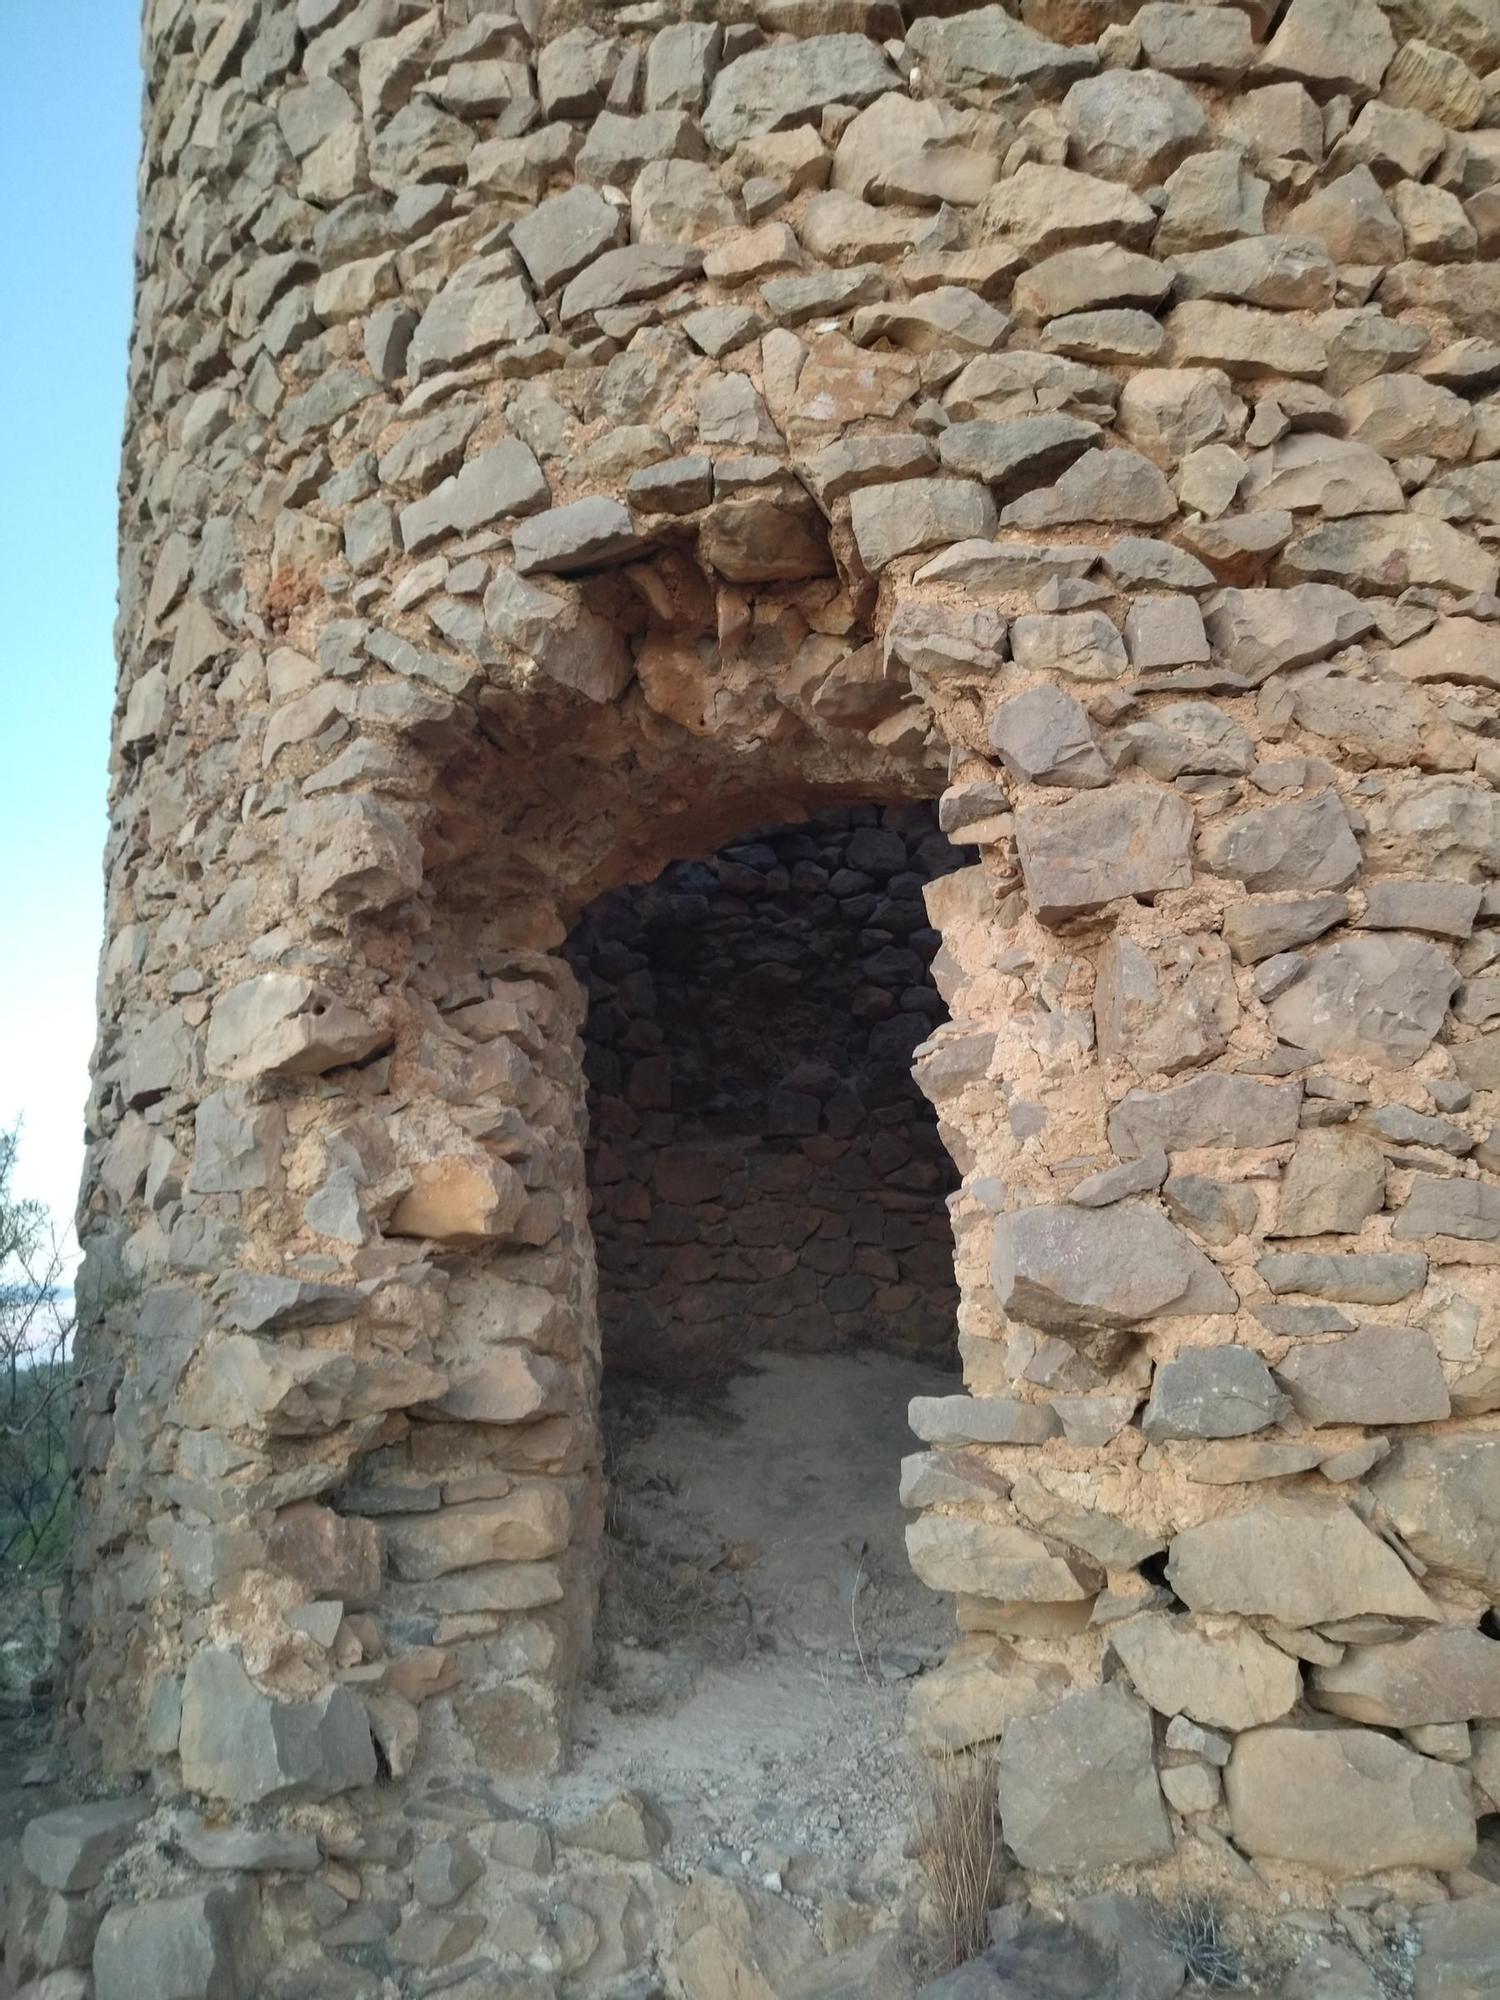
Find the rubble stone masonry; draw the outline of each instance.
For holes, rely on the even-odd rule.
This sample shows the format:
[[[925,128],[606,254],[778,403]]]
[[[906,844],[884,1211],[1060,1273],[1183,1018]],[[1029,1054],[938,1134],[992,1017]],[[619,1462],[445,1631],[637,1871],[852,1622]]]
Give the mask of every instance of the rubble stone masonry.
[[[1500,1791],[1500,494],[1500,9],[1493,0],[1023,0],[1019,9],[873,0],[147,0],[144,162],[125,462],[107,920],[89,1150],[65,1730],[84,1761],[234,1810],[390,1792],[412,1773],[549,1770],[564,1761],[600,1569],[599,1332],[587,1186],[582,912],[762,829],[931,800],[964,865],[927,871],[936,983],[949,1012],[913,1056],[949,1155],[923,1181],[949,1197],[966,1394],[918,1402],[903,1487],[916,1572],[959,1605],[959,1650],[915,1696],[929,1742],[995,1744],[1005,1842],[1037,1877],[1234,1853],[1331,1882],[1391,1869],[1461,1876]],[[645,1184],[599,1233],[609,1284],[629,1281]],[[684,1310],[723,1270],[703,1251],[676,1264]]]

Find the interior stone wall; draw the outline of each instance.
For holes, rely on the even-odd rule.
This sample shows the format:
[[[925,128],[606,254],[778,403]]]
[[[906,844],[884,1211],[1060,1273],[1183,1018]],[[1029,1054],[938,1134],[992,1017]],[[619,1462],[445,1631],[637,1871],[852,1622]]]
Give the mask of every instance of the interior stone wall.
[[[850,0],[480,6],[473,0],[148,0],[144,155],[126,446],[106,943],[89,1138],[66,1729],[81,1756],[210,1801],[378,1815],[410,1778],[559,1762],[589,1632],[599,1533],[596,1270],[587,1217],[581,992],[558,950],[590,902],[740,835],[863,801],[927,800],[974,860],[926,889],[947,1021],[916,1065],[963,1183],[953,1202],[967,1394],[918,1406],[904,1488],[918,1573],[960,1603],[965,1645],[917,1694],[927,1732],[996,1756],[1005,1842],[1039,1876],[1114,1867],[1319,1893],[1352,1876],[1463,1892],[1496,1778],[1500,1294],[1496,454],[1500,449],[1500,20],[1489,0],[1024,0],[1019,11]]]
[[[760,1346],[808,1350],[870,1345],[945,1363],[956,1358],[952,1233],[945,1200],[958,1179],[911,1073],[911,1056],[946,1014],[927,967],[939,943],[921,899],[927,882],[963,863],[927,807],[864,806],[826,814],[803,826],[754,830],[704,863],[673,863],[651,888],[616,890],[586,913],[565,950],[588,999],[584,1069],[588,1079],[590,1222],[598,1263],[601,1342],[605,1366],[664,1385],[721,1378]]]

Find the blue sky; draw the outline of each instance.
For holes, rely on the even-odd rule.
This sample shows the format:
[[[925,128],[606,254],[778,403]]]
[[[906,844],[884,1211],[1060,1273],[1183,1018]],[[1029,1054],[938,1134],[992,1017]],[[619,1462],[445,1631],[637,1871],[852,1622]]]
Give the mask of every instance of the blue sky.
[[[70,1219],[79,1175],[101,916],[108,730],[112,704],[116,494],[128,337],[140,99],[137,0],[3,0],[6,55],[0,68],[0,262],[5,302],[0,314],[0,455],[0,862],[0,1122],[24,1121],[18,1187]]]

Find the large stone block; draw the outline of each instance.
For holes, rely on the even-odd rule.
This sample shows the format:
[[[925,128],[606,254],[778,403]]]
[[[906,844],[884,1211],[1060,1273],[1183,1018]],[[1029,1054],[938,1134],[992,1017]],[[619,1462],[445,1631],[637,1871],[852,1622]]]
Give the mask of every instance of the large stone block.
[[[183,1781],[189,1790],[236,1806],[304,1798],[325,1799],[374,1782],[378,1766],[369,1724],[358,1696],[338,1685],[309,1701],[283,1702],[265,1693],[250,1679],[236,1651],[205,1646],[191,1657],[184,1680],[180,1748]]]
[[[1158,1860],[1171,1850],[1171,1832],[1156,1770],[1150,1709],[1121,1687],[1079,1690],[1036,1716],[1016,1718],[1004,1733],[997,1762],[999,1804],[1004,1838],[1024,1867],[1066,1873]]]
[[[1391,1738],[1370,1730],[1278,1726],[1248,1731],[1239,1737],[1224,1776],[1233,1838],[1251,1857],[1300,1863],[1339,1878],[1404,1867],[1448,1871],[1465,1867],[1475,1848],[1475,1823],[1464,1774],[1454,1767],[1425,1758]]]

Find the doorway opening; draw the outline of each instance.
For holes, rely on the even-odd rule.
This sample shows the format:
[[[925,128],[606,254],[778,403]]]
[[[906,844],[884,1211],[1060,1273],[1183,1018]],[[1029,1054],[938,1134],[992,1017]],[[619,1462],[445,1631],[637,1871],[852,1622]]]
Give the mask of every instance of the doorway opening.
[[[910,1397],[958,1387],[953,1246],[947,1201],[959,1178],[911,1072],[913,1052],[947,1016],[929,968],[940,943],[922,901],[926,883],[963,864],[927,805],[869,805],[745,833],[708,860],[672,863],[653,884],[611,891],[580,919],[566,952],[587,996],[588,1176],[598,1271],[608,1522],[595,1673],[578,1718],[582,1768],[645,1784],[704,1839],[779,1852],[899,1844],[914,1779],[902,1729],[906,1682],[948,1651],[952,1611],[914,1578],[905,1555],[898,1485]]]

